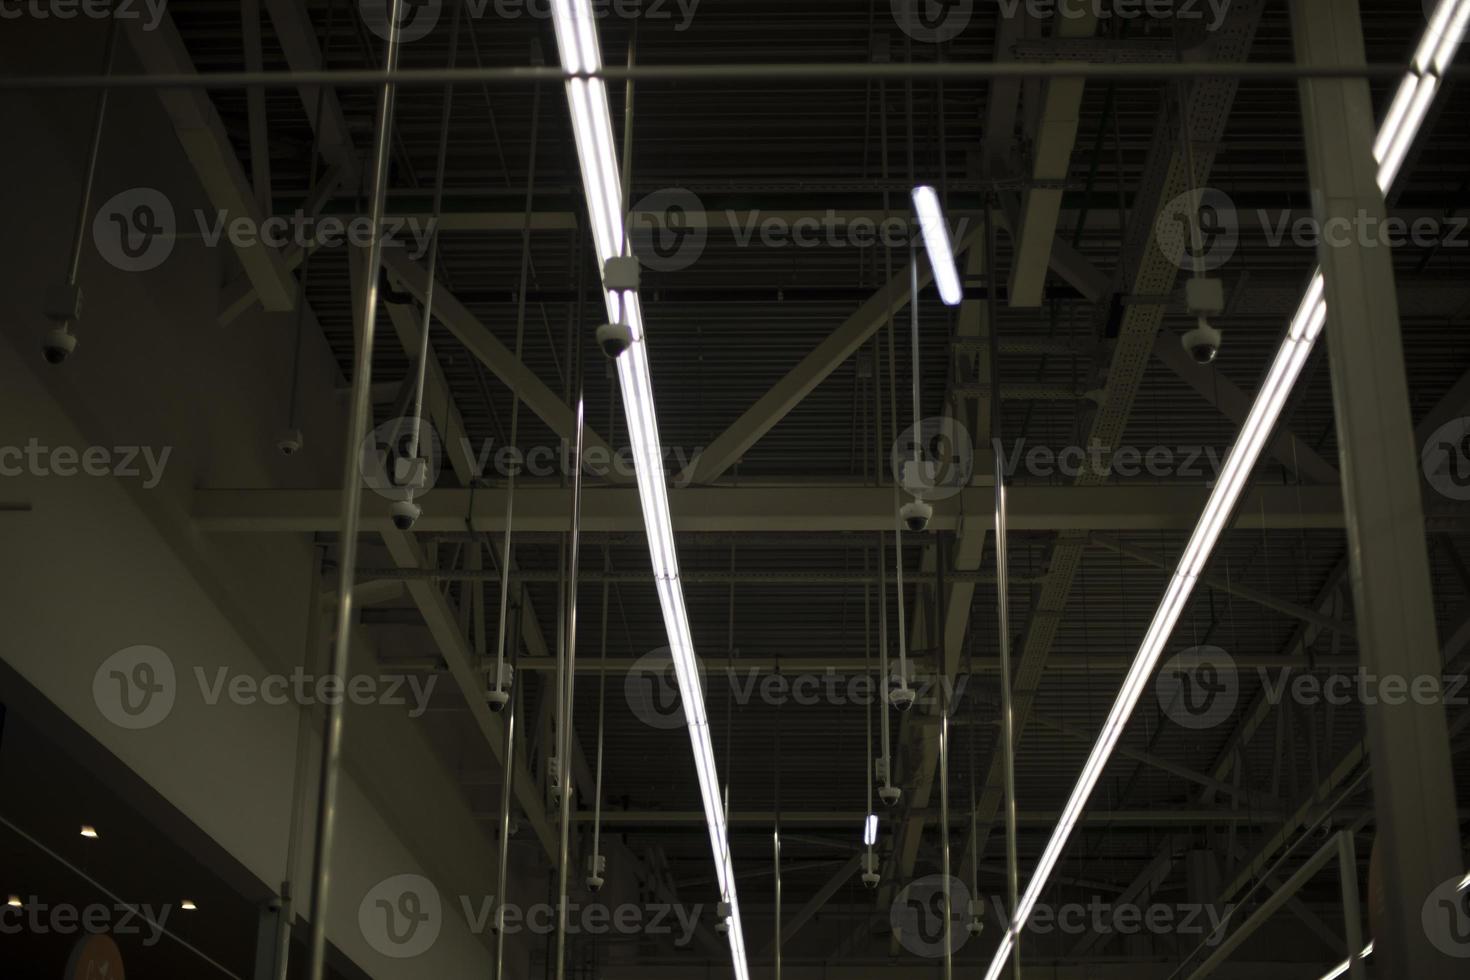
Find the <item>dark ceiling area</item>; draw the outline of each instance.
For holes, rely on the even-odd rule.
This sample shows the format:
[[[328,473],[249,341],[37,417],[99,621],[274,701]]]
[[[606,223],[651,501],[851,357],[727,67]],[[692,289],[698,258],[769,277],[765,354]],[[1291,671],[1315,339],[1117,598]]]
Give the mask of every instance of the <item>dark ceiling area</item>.
[[[639,16],[602,15],[595,25],[608,66],[891,66],[867,75],[611,79],[608,105],[624,174],[674,534],[753,968],[771,977],[773,941],[798,980],[944,975],[894,931],[906,884],[948,872],[975,894],[984,928],[954,953],[957,975],[983,977],[1007,930],[1004,703],[1014,718],[1015,857],[1023,885],[1041,862],[1320,259],[1316,246],[1285,231],[1319,204],[1297,77],[1106,74],[1104,68],[1202,62],[1288,67],[1299,59],[1290,2],[1233,0],[1215,26],[1179,17],[1102,18],[1084,38],[1060,37],[1063,20],[1004,16],[1005,1],[930,5],[974,10],[964,30],[936,45],[904,33],[888,0],[628,0]],[[691,741],[677,715],[666,620],[631,473],[587,472],[573,570],[566,418],[581,403],[589,430],[614,451],[631,442],[619,376],[593,340],[606,315],[571,117],[561,81],[486,80],[400,86],[386,145],[387,214],[439,224],[424,406],[437,476],[413,532],[394,536],[385,496],[366,492],[355,559],[360,630],[377,672],[438,679],[432,709],[413,719],[487,848],[497,849],[510,798],[512,888],[555,896],[558,859],[534,828],[559,823],[551,779],[569,605],[574,607],[572,894],[580,900],[595,821],[612,869],[637,895],[713,908],[721,900]],[[1048,907],[1104,902],[1235,907],[1237,924],[1260,908],[1333,833],[1355,840],[1366,899],[1383,810],[1375,796],[1373,706],[1284,697],[1286,678],[1351,676],[1369,658],[1355,500],[1340,491],[1358,448],[1339,441],[1348,400],[1330,358],[1331,331],[1307,360],[1237,511],[1185,602],[1164,654],[1218,647],[1239,668],[1230,711],[1207,725],[1182,724],[1152,675],[1042,896]],[[119,942],[133,977],[253,976],[259,895],[247,898],[14,713],[0,740],[0,890],[53,903],[145,903],[197,902],[156,945]],[[1470,103],[1463,73],[1448,72],[1386,203],[1388,214],[1444,232],[1392,249],[1415,461],[1449,420],[1470,414]],[[258,210],[355,218],[369,209],[379,93],[375,84],[289,85],[193,88],[219,118],[230,173],[269,176]],[[386,48],[368,0],[169,0],[170,53],[201,73],[377,70]],[[256,481],[197,485],[197,533],[300,537],[324,557],[316,592],[332,598],[346,569],[334,484],[280,459]],[[401,70],[512,68],[559,63],[549,4],[426,0],[399,58]],[[338,370],[336,409],[345,420],[358,357],[359,249],[322,247],[289,262],[306,307],[263,318],[272,379],[302,358],[304,330]],[[1418,473],[1437,662],[1453,683],[1470,662],[1470,505]],[[390,246],[377,296],[369,430],[412,414],[426,242]],[[1184,979],[1209,955],[1196,934],[1027,935],[1025,976]],[[1344,956],[1340,886],[1322,874],[1231,955],[1310,980]],[[896,445],[925,417],[960,423],[966,488],[937,499],[934,528],[897,534]],[[910,336],[911,188],[933,185],[953,226],[966,299],[952,308],[925,285]],[[648,934],[625,943],[574,940],[575,977],[643,965],[686,978],[729,976],[724,939],[685,946]],[[1357,0],[1368,66],[1406,66],[1427,24],[1418,0]],[[1183,196],[1205,187],[1222,202],[1224,249],[1208,269],[1163,253]],[[534,784],[504,794],[503,716],[483,712],[499,641],[515,667],[516,765]],[[73,935],[0,936],[0,977],[59,976]],[[1063,80],[901,70],[1028,61],[1094,64],[1071,107],[1054,105]],[[1223,284],[1218,357],[1196,365],[1179,340],[1198,325],[1186,283],[1206,276]],[[902,649],[928,697],[909,712],[851,695]],[[1470,808],[1470,706],[1445,704],[1460,846]],[[1065,471],[1056,460],[1104,440],[1162,462],[1103,474]],[[259,310],[246,269],[231,257],[212,331]],[[997,447],[1012,508],[1002,599],[992,512]],[[517,478],[505,565],[506,447],[544,450],[544,466]],[[292,429],[297,390],[271,382],[265,430]],[[164,59],[135,35],[121,48],[120,72],[160,72]],[[867,814],[877,813],[875,887],[865,887],[858,862]],[[224,491],[293,497],[222,517]],[[1402,76],[1365,71],[1380,120]],[[339,452],[345,428],[306,430],[307,451]],[[898,805],[874,800],[887,737]],[[526,977],[555,977],[553,944],[536,942]],[[262,19],[258,53],[241,41],[242,6]],[[862,232],[895,220],[907,238],[883,245]],[[153,92],[118,89],[121,104],[153,110]],[[14,52],[21,71],[45,74],[41,53]],[[114,141],[105,154],[153,152]]]

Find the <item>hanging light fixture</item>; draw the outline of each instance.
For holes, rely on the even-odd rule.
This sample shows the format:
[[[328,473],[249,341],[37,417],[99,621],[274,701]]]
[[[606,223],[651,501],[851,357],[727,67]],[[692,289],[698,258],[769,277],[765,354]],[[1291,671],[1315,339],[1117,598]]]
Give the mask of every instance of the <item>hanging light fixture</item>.
[[[631,254],[624,225],[621,171],[616,157],[606,85],[601,78],[587,76],[602,69],[602,59],[591,0],[552,0],[553,21],[563,68],[567,74],[566,90],[595,249],[603,279],[609,324],[625,328],[615,360],[634,459],[636,476],[656,584],[690,738],[720,893],[721,931],[727,933],[736,980],[748,980],[749,971],[719,783],[674,542],[640,300],[627,275]]]

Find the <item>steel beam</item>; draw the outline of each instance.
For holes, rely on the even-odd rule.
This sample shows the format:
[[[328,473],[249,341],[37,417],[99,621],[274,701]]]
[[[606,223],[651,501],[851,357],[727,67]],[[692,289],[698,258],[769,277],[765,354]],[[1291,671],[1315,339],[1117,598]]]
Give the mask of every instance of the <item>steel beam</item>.
[[[753,446],[813,390],[910,302],[910,273],[906,268],[882,287],[850,317],[710,444],[701,456],[686,467],[679,477],[680,483],[711,483],[731,468]],[[983,225],[973,229],[955,244],[956,256],[967,252],[985,232]],[[921,291],[932,283],[932,269],[921,263],[918,278]]]
[[[1202,367],[1191,358],[1174,334],[1166,331],[1160,334],[1154,345],[1154,356],[1197,393],[1237,425],[1243,425],[1251,409],[1253,399],[1228,379],[1222,370]],[[1338,485],[1340,478],[1337,469],[1283,426],[1268,445],[1268,452],[1291,472],[1314,483],[1326,485]]]
[[[320,92],[320,123],[318,135],[321,154],[330,164],[340,170],[345,186],[356,193],[360,179],[360,164],[335,88],[302,83],[298,88],[299,96],[308,121],[314,123],[318,115],[318,101]],[[322,56],[304,0],[262,0],[275,28],[280,46],[290,69],[294,71],[316,71],[322,68]]]
[[[1212,975],[1228,958],[1239,947],[1337,856],[1339,847],[1334,839],[1329,841],[1317,852],[1280,888],[1271,893],[1234,932],[1222,941],[1214,936],[1208,937],[1220,943],[1212,955],[1189,975],[1189,980],[1201,980]]]
[[[1418,459],[1411,418],[1391,249],[1361,245],[1332,246],[1324,242],[1317,251],[1326,281],[1327,339],[1339,446],[1344,447],[1342,481],[1347,506],[1350,566],[1364,670],[1371,675],[1438,676],[1441,669],[1421,500]],[[1463,968],[1428,941],[1421,919],[1423,905],[1435,888],[1463,874],[1446,716],[1442,703],[1418,704],[1411,700],[1401,705],[1374,703],[1365,707],[1378,824],[1384,897],[1375,959],[1388,976],[1433,980],[1463,976]],[[1385,220],[1386,207],[1373,148],[1377,124],[1367,81],[1317,79],[1300,83],[1309,172],[1318,227]],[[1359,0],[1299,0],[1291,9],[1297,59],[1304,66],[1349,69],[1366,63]]]
[[[467,642],[454,613],[444,596],[431,581],[409,582],[408,589],[443,656],[451,675],[462,692],[474,722],[497,761],[506,765],[504,720],[491,712],[485,698],[484,676],[480,663]],[[558,850],[558,839],[547,817],[538,784],[517,758],[508,763],[517,770],[513,778],[515,796],[528,824],[549,859],[554,860]],[[382,530],[384,542],[396,563],[407,568],[422,567],[426,560],[412,534],[389,527]]]
[[[1266,807],[1278,808],[1281,801],[1266,799],[1263,795],[1247,789],[1240,789],[1208,775],[1148,752],[1138,750],[1120,744],[1116,750],[1116,754],[1172,774],[1184,780],[1202,785],[1228,796],[1244,798],[1245,805],[1253,808]],[[1077,729],[1060,721],[1033,715],[1035,723],[1064,735],[1071,739],[1090,745],[1096,740],[1096,734]]]
[[[1227,580],[1213,575],[1201,575],[1198,580],[1212,589],[1239,597],[1313,625],[1347,636],[1355,636],[1355,631],[1351,624],[1327,614]],[[1174,568],[1173,563],[1142,550],[1130,547],[1104,536],[1092,535],[1089,539],[1093,545],[1119,554],[1138,562],[1171,573]]]
[[[779,656],[743,653],[739,658],[700,657],[707,679],[774,675],[778,672],[789,680],[810,675],[844,678],[876,674],[877,664],[840,656]],[[1125,656],[1066,655],[1052,658],[1047,668],[1052,673],[1096,674],[1126,673],[1133,659]],[[622,675],[641,668],[640,658],[624,656],[578,662],[577,675],[604,673]],[[1233,658],[1237,669],[1243,672],[1301,667],[1299,659],[1268,654],[1264,655],[1239,655]],[[425,654],[413,659],[392,658],[383,664],[397,670],[433,670],[438,668],[438,654]],[[1318,658],[1315,663],[1318,670],[1329,673],[1346,673],[1357,669],[1356,658]],[[520,672],[550,672],[556,669],[555,659],[540,655],[523,657],[517,667]],[[999,670],[997,662],[987,658],[965,666],[961,673],[977,676],[995,674]],[[931,657],[910,655],[910,663],[919,677],[934,674],[935,665]],[[1217,789],[1221,779],[1202,773],[1183,777]],[[987,716],[977,723],[983,726],[996,725],[994,716]],[[961,717],[953,720],[954,727],[967,727],[968,719]]]
[[[1226,76],[1193,83],[1189,100],[1196,169],[1191,173],[1168,115],[1160,116],[1141,188],[1130,216],[1125,262],[1119,271],[1117,293],[1136,295],[1169,294],[1181,271],[1158,248],[1155,219],[1166,203],[1191,187],[1202,186],[1207,180],[1238,84]],[[1086,445],[1120,446],[1164,316],[1164,308],[1156,305],[1130,305],[1124,311],[1103,400],[1093,418]],[[1069,603],[1071,586],[1081,564],[1085,537],[1065,533],[1056,540],[1049,561],[1050,576],[1036,598],[1017,669],[1015,710],[1018,739],[1022,733],[1059,625]],[[1246,61],[1264,8],[1264,0],[1241,0],[1231,6],[1223,26],[1209,39],[1207,55],[1226,61]],[[980,798],[978,851],[982,854],[1000,805],[1001,762],[999,753],[992,753]],[[1079,487],[1097,488],[1109,475],[1088,471],[1076,480]],[[1014,517],[1018,488],[1011,494],[1011,526],[1020,529]],[[1101,307],[1098,316],[1106,317],[1107,307]],[[1192,528],[1202,508],[1191,517]]]
[[[1015,243],[1009,287],[1009,305],[1013,308],[1035,308],[1041,305],[1064,192],[1058,187],[1035,186],[1027,190],[1021,208],[1021,216],[1013,231]],[[1068,176],[1078,131],[1085,80],[1081,78],[1053,78],[1046,82],[1040,113],[1032,136],[1031,177],[1038,182],[1061,181]],[[1054,18],[1054,38],[1067,39],[1089,38],[1096,32],[1099,8],[1088,0],[1061,0]]]
[[[680,532],[778,532],[796,535],[825,532],[892,531],[893,489],[847,485],[690,488],[669,491],[675,529]],[[1009,491],[1010,527],[1017,531],[1070,531],[1187,530],[1193,527],[1209,491],[1196,487],[1018,486]],[[201,489],[193,497],[196,526],[213,531],[336,532],[334,490]],[[1344,522],[1340,492],[1334,487],[1258,487],[1244,497],[1235,529],[1342,529]],[[505,488],[469,490],[434,488],[417,499],[424,511],[415,528],[424,534],[466,531],[498,533],[504,530]],[[589,533],[642,531],[642,513],[635,489],[600,486],[586,490],[583,527]],[[568,528],[568,489],[522,482],[516,490],[516,532],[565,532]],[[945,501],[936,501],[931,529],[953,533],[960,528],[963,514],[981,513],[993,494],[986,488],[973,488]],[[367,501],[362,519],[365,532],[391,526],[386,501]]]
[[[859,869],[863,855],[860,853],[855,855],[838,869],[834,874],[793,917],[786,921],[778,923],[783,943],[788,941],[818,914]],[[764,960],[773,954],[775,944],[774,939],[757,956],[757,960]]]
[[[442,285],[434,287],[433,315],[476,357],[560,437],[570,443],[577,438],[575,412],[503,344]],[[424,268],[409,258],[402,250],[389,248],[383,251],[383,265],[421,303],[428,295],[428,274]],[[584,433],[588,452],[610,454],[611,450],[604,440],[589,429]],[[621,483],[631,481],[609,470],[609,482]]]
[[[1183,810],[1141,810],[1088,812],[1081,819],[1084,824],[1115,828],[1142,828],[1242,823],[1268,827],[1279,823],[1283,815],[1277,811],[1237,811],[1226,809],[1187,809]],[[688,826],[697,830],[705,825],[704,811],[648,810],[604,810],[600,818],[605,826],[668,827]],[[781,814],[782,824],[791,826],[848,828],[861,826],[866,814],[860,811],[831,810],[790,812]],[[728,815],[732,828],[768,828],[776,821],[773,811],[733,811]],[[1060,818],[1060,811],[1019,811],[1018,823],[1026,827],[1049,828]],[[968,828],[968,815],[951,814],[951,832]],[[591,809],[575,812],[572,819],[580,823],[590,823],[594,817]],[[939,812],[935,807],[925,811],[925,816],[937,823]]]
[[[232,219],[247,218],[259,229],[265,216],[262,212],[221,119],[207,92],[201,88],[158,88],[157,95],[171,121],[181,145],[212,205]],[[170,15],[164,13],[154,29],[145,28],[143,19],[120,20],[118,26],[124,31],[144,71],[150,75],[181,74],[195,76],[194,64]],[[294,308],[295,282],[279,251],[263,242],[236,247],[235,253],[267,311],[282,312]]]

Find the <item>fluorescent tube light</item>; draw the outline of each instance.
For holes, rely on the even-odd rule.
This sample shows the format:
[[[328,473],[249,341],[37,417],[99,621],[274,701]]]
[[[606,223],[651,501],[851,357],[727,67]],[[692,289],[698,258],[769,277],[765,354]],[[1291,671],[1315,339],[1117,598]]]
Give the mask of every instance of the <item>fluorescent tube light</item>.
[[[750,980],[724,808],[675,547],[640,302],[636,291],[604,290],[609,321],[628,325],[634,343],[618,358],[617,367],[656,586],[684,710],[721,896],[730,909],[728,936],[736,980]],[[591,0],[552,0],[552,14],[562,65],[568,76],[566,83],[568,103],[599,269],[605,271],[607,260],[626,254],[627,244],[620,175],[605,81],[586,76],[603,68]]]
[[[1425,75],[1420,77],[1410,102],[1396,131],[1389,131],[1385,152],[1378,157],[1380,164],[1378,183],[1385,192],[1391,187],[1422,124],[1439,86],[1439,78],[1434,75]]]
[[[932,186],[918,186],[912,192],[913,205],[919,220],[921,232],[934,274],[934,279],[943,302],[949,306],[957,306],[963,301],[963,288],[958,274],[949,231],[937,193]]]
[[[866,819],[864,829],[863,842],[865,846],[870,847],[874,846],[877,841],[879,826],[879,816],[875,813],[870,813]]]
[[[1470,3],[1465,0],[1441,0],[1431,17],[1429,27],[1419,45],[1412,63],[1414,71],[1421,73],[1431,71],[1442,72],[1451,59],[1465,32],[1466,17],[1470,15]]]
[[[1175,571],[1111,711],[987,970],[984,980],[998,980],[1018,936],[1041,897],[1079,819],[1159,661],[1190,596],[1232,514],[1326,322],[1325,279],[1321,269],[1316,269],[1280,348]],[[1414,67],[1401,85],[1374,143],[1381,189],[1388,191],[1420,129],[1440,82],[1436,72],[1443,69],[1464,36],[1470,17],[1470,0],[1441,0],[1416,56]],[[1344,962],[1340,971],[1322,979],[1333,980],[1347,970]],[[1470,875],[1461,886],[1470,888]]]
[[[1323,976],[1320,980],[1337,980],[1349,972],[1351,965],[1351,960],[1344,960]],[[1373,953],[1374,945],[1371,941],[1362,951],[1357,958],[1361,960],[1365,960]]]

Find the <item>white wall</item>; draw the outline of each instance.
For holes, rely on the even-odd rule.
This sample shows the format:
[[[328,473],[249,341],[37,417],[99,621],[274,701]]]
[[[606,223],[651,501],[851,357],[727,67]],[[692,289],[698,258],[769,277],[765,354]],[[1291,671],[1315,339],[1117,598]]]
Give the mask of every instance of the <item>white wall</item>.
[[[30,504],[29,512],[0,512],[0,658],[272,889],[285,877],[300,712],[294,707],[206,705],[193,681],[193,668],[259,677],[288,671],[304,657],[313,547],[304,536],[200,535],[188,519],[194,487],[333,486],[340,482],[342,403],[332,393],[343,382],[319,335],[311,337],[302,371],[307,453],[288,461],[272,450],[285,416],[294,320],[257,311],[223,330],[213,321],[219,286],[240,274],[230,254],[186,239],[157,271],[129,275],[107,266],[89,240],[81,268],[85,299],[78,352],[59,370],[40,360],[44,287],[63,279],[95,97],[73,92],[0,99],[0,213],[5,216],[5,261],[0,264],[0,447],[146,446],[169,454],[162,482],[151,490],[132,478],[24,474],[0,478],[0,504]],[[494,853],[451,777],[402,708],[354,709],[347,714],[348,767],[342,790],[329,937],[372,976],[384,978],[487,974],[487,951],[456,915],[447,915],[439,941],[413,961],[386,960],[367,945],[357,923],[358,902],[378,880],[404,873],[425,874],[446,895],[492,893]],[[152,92],[115,92],[95,201],[140,184],[165,190],[179,213],[209,207]],[[106,720],[93,697],[97,666],[116,651],[141,643],[165,650],[179,674],[179,698],[169,718],[149,730],[127,731]],[[5,21],[0,50],[7,72],[96,71],[103,42],[100,24]],[[371,671],[372,653],[359,643],[354,664]],[[297,869],[298,909],[306,905],[307,881]]]

